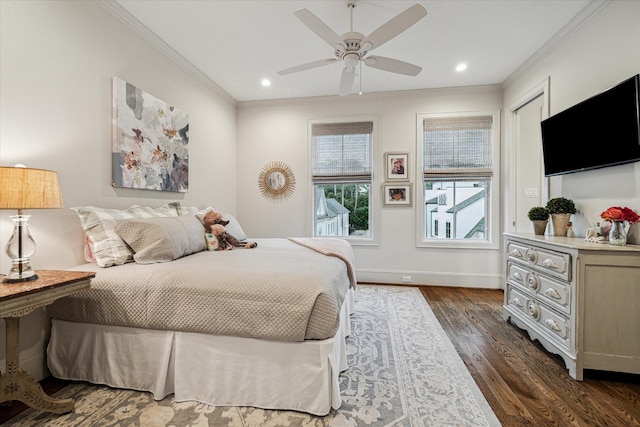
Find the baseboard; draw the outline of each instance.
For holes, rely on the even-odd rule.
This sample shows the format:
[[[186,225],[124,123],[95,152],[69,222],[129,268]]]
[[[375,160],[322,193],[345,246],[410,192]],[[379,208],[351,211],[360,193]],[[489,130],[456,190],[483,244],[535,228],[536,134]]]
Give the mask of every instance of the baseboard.
[[[411,271],[401,271],[357,269],[356,276],[359,282],[396,284],[409,285],[435,285],[485,289],[503,289],[504,278],[502,275],[486,274],[478,274],[447,272],[443,273],[437,272]]]

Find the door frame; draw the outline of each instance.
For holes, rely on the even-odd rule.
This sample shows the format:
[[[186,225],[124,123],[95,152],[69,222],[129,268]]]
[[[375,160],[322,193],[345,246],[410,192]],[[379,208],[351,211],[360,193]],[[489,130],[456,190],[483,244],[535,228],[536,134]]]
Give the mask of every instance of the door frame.
[[[505,208],[504,230],[510,232],[515,232],[516,228],[515,224],[516,216],[516,203],[517,197],[514,192],[516,189],[516,170],[514,170],[516,163],[518,137],[517,130],[515,125],[517,112],[520,108],[539,96],[543,96],[542,119],[549,118],[549,98],[550,78],[548,77],[533,87],[507,107],[506,124],[508,142],[506,145],[506,156],[505,173],[509,177],[507,191],[504,192],[505,196],[504,204]],[[542,175],[540,180],[541,196],[542,200],[547,200],[549,192],[549,180]]]

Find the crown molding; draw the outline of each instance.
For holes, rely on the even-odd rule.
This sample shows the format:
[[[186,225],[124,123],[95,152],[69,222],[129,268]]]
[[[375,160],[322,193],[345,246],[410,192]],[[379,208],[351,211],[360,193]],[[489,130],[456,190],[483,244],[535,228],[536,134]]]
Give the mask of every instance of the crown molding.
[[[512,73],[504,80],[501,86],[505,89],[516,80],[532,68],[556,49],[567,39],[593,17],[614,0],[592,0],[582,11],[571,20],[549,40]]]
[[[208,88],[215,92],[219,96],[236,107],[238,101],[234,98],[169,45],[158,37],[157,35],[132,15],[117,2],[114,0],[96,0],[97,3],[121,21],[128,27],[163,53],[189,73]]]
[[[502,92],[501,85],[483,85],[454,87],[432,88],[419,89],[399,91],[391,91],[364,93],[361,95],[355,94],[344,96],[324,96],[293,98],[275,99],[248,101],[239,101],[236,108],[240,109],[265,108],[276,106],[283,106],[321,104],[343,103],[347,101],[364,101],[381,99],[436,96],[443,95],[466,94],[474,94],[496,92]]]

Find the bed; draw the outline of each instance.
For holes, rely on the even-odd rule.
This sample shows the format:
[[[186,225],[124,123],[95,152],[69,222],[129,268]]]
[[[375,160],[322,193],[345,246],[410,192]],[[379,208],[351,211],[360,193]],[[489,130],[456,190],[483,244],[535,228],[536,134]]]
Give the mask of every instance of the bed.
[[[53,376],[64,379],[86,381],[121,388],[150,391],[157,400],[174,393],[176,401],[196,401],[219,406],[251,406],[269,409],[294,410],[322,416],[341,405],[338,376],[347,367],[345,341],[350,332],[349,316],[353,313],[353,295],[356,285],[351,247],[345,240],[331,238],[257,239],[258,248],[215,251],[202,250],[203,229],[198,229],[192,213],[170,217],[116,218],[109,227],[121,232],[124,224],[135,228],[133,236],[121,233],[133,259],[106,266],[104,260],[76,266],[74,270],[97,272],[90,289],[56,301],[46,308],[52,319],[51,338],[48,347],[48,365]],[[93,230],[81,216],[81,221],[94,251],[101,248]]]

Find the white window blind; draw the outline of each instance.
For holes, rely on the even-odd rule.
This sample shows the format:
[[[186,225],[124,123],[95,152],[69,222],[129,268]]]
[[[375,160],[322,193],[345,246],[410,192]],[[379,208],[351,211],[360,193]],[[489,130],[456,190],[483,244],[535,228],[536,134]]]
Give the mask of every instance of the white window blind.
[[[459,117],[425,118],[423,122],[423,141],[424,179],[432,181],[473,181],[492,178],[492,116],[475,116],[473,117]]]
[[[332,123],[312,124],[312,179],[315,184],[338,182],[354,182],[371,181],[372,175],[373,122],[354,122],[350,123]]]

